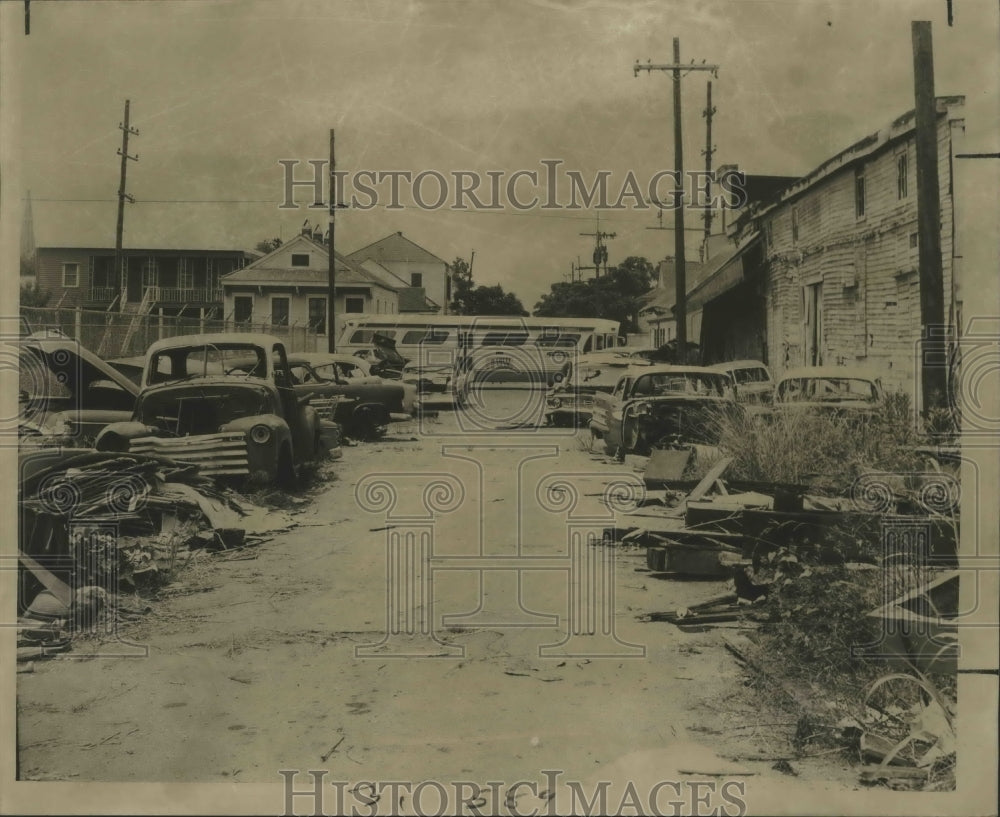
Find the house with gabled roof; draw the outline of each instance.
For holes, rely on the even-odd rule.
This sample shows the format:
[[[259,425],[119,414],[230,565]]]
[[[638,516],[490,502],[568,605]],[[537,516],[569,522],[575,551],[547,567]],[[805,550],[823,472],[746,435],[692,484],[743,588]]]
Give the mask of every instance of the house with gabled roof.
[[[403,282],[405,286],[424,290],[425,302],[420,309],[414,308],[420,305],[419,295],[407,295],[407,311],[429,311],[431,303],[446,314],[451,298],[451,285],[448,263],[404,236],[402,232],[396,232],[347,255],[348,260],[361,264],[367,261],[373,261]]]
[[[267,325],[271,327],[303,327],[311,334],[326,337],[328,327],[329,248],[320,232],[311,232],[307,226],[301,233],[268,254],[239,270],[223,277],[222,284],[225,317],[239,325]],[[348,258],[334,251],[336,262],[336,294],[334,306],[335,329],[339,333],[346,313],[394,314],[398,312],[398,288],[384,281]]]
[[[371,273],[388,285],[398,287],[399,309],[400,314],[437,314],[441,312],[442,306],[426,296],[426,289],[422,286],[413,286],[402,278],[383,265],[371,259],[367,259],[360,265],[367,271]]]

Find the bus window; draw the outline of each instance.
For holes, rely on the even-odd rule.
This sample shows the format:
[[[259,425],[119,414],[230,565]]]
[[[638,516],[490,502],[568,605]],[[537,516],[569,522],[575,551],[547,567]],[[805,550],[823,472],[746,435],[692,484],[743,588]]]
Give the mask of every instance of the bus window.
[[[595,347],[596,351],[601,351],[604,347],[604,336],[600,335],[594,335],[593,337],[595,341],[596,346]]]
[[[481,346],[521,346],[525,344],[528,339],[528,332],[487,332],[482,341]]]
[[[404,345],[415,345],[423,342],[428,332],[428,328],[426,327],[407,330],[402,338],[401,343]]]
[[[397,330],[381,327],[357,329],[350,337],[349,344],[370,344],[375,333],[388,337],[395,340]]]
[[[583,352],[585,354],[591,352],[593,349],[593,342],[594,336],[589,336],[586,341],[584,345]]]
[[[564,334],[559,336],[541,337],[535,342],[538,347],[547,348],[557,347],[562,348],[574,348],[578,345],[580,338],[580,334]]]
[[[426,328],[428,329],[420,329],[408,330],[404,335],[400,344],[407,345],[432,344],[442,344],[446,342],[450,334],[447,329]]]

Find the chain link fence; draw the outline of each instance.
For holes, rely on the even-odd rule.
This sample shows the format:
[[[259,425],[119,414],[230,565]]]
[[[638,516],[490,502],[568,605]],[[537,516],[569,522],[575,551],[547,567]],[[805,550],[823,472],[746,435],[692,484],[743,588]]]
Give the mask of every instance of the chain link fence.
[[[258,332],[272,335],[283,341],[288,352],[321,352],[327,349],[327,337],[304,325],[275,325],[259,322],[237,322],[230,320],[85,310],[78,308],[47,308],[21,307],[21,316],[27,320],[32,332],[56,331],[78,340],[84,347],[106,359],[112,359],[144,355],[149,346],[159,339],[192,334],[227,332]]]

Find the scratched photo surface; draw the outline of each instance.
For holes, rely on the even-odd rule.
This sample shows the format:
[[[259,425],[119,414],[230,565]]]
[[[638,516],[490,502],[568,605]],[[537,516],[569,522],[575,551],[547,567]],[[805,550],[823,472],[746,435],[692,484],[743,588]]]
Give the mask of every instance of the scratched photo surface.
[[[196,0],[7,2],[0,5],[0,118],[2,245],[3,686],[0,809],[6,813],[485,814],[995,814],[996,808],[999,349],[1000,7],[984,0],[691,2]]]

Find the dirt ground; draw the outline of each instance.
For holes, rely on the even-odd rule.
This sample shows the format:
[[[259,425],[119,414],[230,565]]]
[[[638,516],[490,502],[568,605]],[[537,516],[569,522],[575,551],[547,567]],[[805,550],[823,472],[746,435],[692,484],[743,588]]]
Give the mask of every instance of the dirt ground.
[[[282,769],[327,770],[335,780],[543,781],[542,770],[559,770],[580,781],[631,753],[700,746],[772,778],[774,759],[791,755],[795,722],[778,706],[765,708],[721,640],[725,627],[687,634],[668,624],[638,622],[641,613],[693,604],[726,590],[723,582],[661,580],[649,575],[642,552],[615,551],[614,631],[619,642],[645,647],[641,658],[607,651],[608,639],[585,635],[541,657],[538,645],[558,645],[586,612],[570,615],[574,574],[564,568],[571,531],[601,530],[608,512],[601,495],[605,482],[634,477],[638,461],[620,464],[587,449],[583,438],[564,433],[522,433],[508,422],[523,394],[497,393],[495,428],[462,427],[454,412],[392,428],[383,441],[344,448],[344,458],[326,468],[330,478],[293,509],[299,525],[234,560],[203,554],[154,599],[142,620],[119,630],[116,641],[80,641],[70,657],[41,662],[18,678],[19,777],[26,780],[210,782],[231,781],[276,782]],[[404,632],[359,658],[355,648],[383,643],[387,630],[387,536],[430,531],[434,556],[506,557],[523,570],[451,569],[433,573],[430,636]],[[837,754],[791,761],[802,782],[823,781],[854,789],[856,776]],[[439,509],[428,518],[422,488],[433,478],[449,483],[453,495],[429,498]],[[370,485],[381,480],[395,487],[398,502],[387,511]],[[121,641],[149,648],[145,657],[91,657],[88,651],[135,650]],[[408,650],[438,652],[438,657],[399,657]],[[549,569],[534,569],[529,557],[548,557]]]

